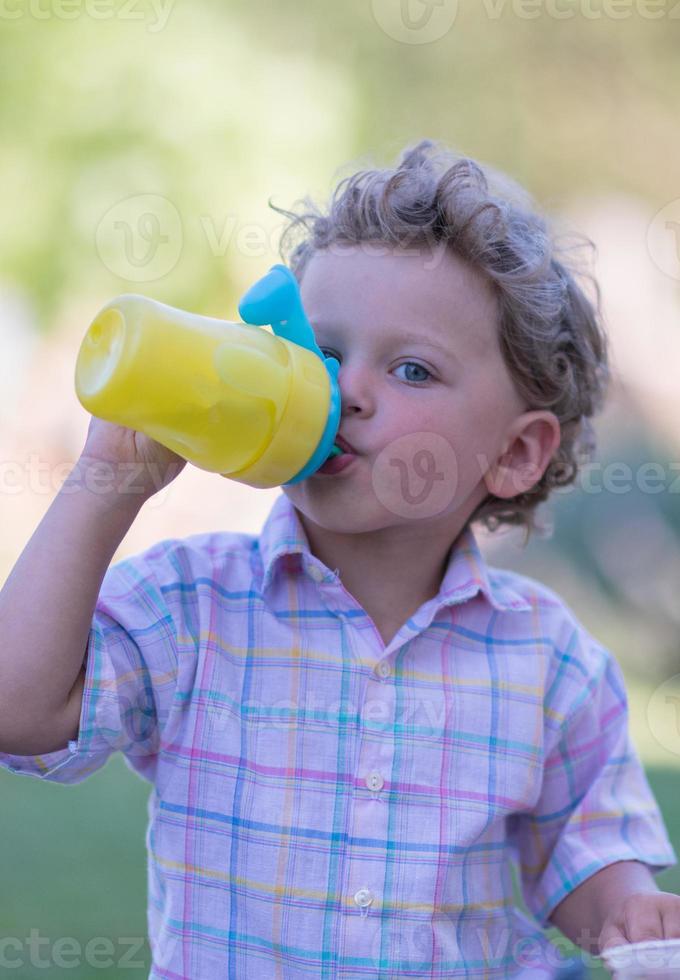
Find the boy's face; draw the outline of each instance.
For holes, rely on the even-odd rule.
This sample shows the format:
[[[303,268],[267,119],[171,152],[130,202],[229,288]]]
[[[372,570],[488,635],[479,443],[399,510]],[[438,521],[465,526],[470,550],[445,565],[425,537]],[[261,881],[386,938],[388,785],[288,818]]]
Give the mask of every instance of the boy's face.
[[[483,475],[504,450],[507,427],[525,410],[503,361],[497,338],[498,312],[493,289],[479,273],[448,251],[422,253],[364,244],[316,253],[309,262],[301,283],[302,301],[323,354],[338,357],[342,412],[339,432],[358,452],[350,465],[337,475],[315,474],[295,486],[282,488],[295,506],[315,524],[335,532],[370,532],[396,525],[459,530],[488,492]]]

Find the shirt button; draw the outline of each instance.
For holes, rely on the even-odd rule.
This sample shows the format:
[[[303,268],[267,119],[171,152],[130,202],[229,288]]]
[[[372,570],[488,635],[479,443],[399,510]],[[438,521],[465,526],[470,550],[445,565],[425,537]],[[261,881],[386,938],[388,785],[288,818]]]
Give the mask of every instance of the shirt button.
[[[309,569],[309,574],[313,580],[317,582],[321,582],[325,577],[325,572],[319,567],[315,565],[310,565],[308,571]]]
[[[390,664],[385,660],[381,660],[377,666],[377,671],[378,675],[382,678],[387,678],[391,676],[392,670]]]
[[[371,772],[366,779],[366,783],[369,789],[373,791],[379,791],[384,785],[384,780],[379,772]]]
[[[374,896],[370,890],[365,888],[362,888],[355,893],[354,897],[354,901],[357,906],[361,908],[366,908],[371,905]]]

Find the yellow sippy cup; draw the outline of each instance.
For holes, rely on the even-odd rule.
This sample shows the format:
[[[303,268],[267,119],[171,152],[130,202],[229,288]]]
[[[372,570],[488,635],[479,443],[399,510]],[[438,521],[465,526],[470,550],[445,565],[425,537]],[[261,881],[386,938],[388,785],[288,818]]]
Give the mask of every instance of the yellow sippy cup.
[[[94,416],[141,431],[199,467],[260,489],[293,484],[308,477],[339,451],[333,444],[340,420],[339,363],[335,358],[323,358],[302,306],[297,281],[287,266],[277,264],[245,294],[238,307],[244,322],[228,322],[182,311],[140,295],[122,295],[107,303],[94,319],[83,338],[76,362],[75,385],[79,402]],[[260,328],[270,323],[273,332]]]

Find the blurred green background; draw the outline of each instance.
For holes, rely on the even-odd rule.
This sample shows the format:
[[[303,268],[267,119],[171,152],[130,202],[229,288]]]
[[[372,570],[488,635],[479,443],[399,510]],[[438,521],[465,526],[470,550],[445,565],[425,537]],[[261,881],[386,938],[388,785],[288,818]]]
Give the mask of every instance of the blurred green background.
[[[6,461],[40,440],[29,424],[35,410],[59,414],[63,453],[78,447],[69,427],[78,409],[74,398],[62,406],[61,390],[71,389],[73,341],[104,301],[120,292],[138,292],[205,314],[234,318],[239,294],[277,260],[281,219],[267,203],[288,207],[305,194],[324,199],[338,180],[358,166],[393,164],[402,148],[427,135],[502,169],[524,184],[556,220],[591,235],[599,248],[597,260],[615,358],[610,402],[596,425],[599,443],[593,475],[550,502],[553,537],[532,540],[524,551],[513,536],[483,543],[493,561],[539,578],[561,593],[587,627],[619,657],[629,682],[632,732],[680,852],[679,608],[680,566],[680,403],[677,394],[680,253],[673,229],[680,219],[678,96],[680,22],[678,5],[630,0],[567,0],[550,4],[496,0],[346,0],[342,4],[248,0],[3,0],[0,4],[0,341],[0,444]],[[147,976],[146,927],[145,833],[147,788],[117,757],[82,785],[63,787],[0,772],[0,934],[76,938],[83,947],[95,937],[113,937],[118,958],[129,948],[130,976]],[[23,489],[0,495],[0,583],[50,501]],[[37,352],[64,349],[64,365],[53,359],[37,384],[32,366]],[[206,530],[197,514],[175,524],[171,507],[165,512],[169,534]],[[663,888],[680,891],[680,873],[671,869],[659,881]],[[654,491],[640,474],[652,462],[658,469]],[[21,978],[44,976],[46,970],[24,963]],[[70,977],[91,977],[91,965],[70,969]],[[94,970],[98,978],[119,975],[114,967]]]

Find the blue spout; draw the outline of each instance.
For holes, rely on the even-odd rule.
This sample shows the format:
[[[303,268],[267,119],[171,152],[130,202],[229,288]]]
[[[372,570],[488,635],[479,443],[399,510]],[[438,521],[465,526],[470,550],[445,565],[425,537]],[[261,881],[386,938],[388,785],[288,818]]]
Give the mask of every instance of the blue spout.
[[[311,475],[330,458],[342,452],[333,444],[339,425],[341,409],[341,398],[337,379],[339,364],[336,358],[325,358],[317,344],[312,327],[303,308],[297,281],[292,271],[282,264],[276,264],[244,294],[238,306],[239,314],[245,323],[259,326],[270,325],[276,335],[311,351],[323,361],[328,371],[330,386],[330,400],[328,416],[323,434],[316,449],[304,467],[284,485],[288,486],[299,482]]]
[[[269,272],[249,289],[240,301],[238,309],[244,322],[257,325],[271,325],[274,333],[313,352],[323,360],[323,356],[317,345],[312,327],[303,309],[297,281],[292,271],[282,264],[275,264]]]

